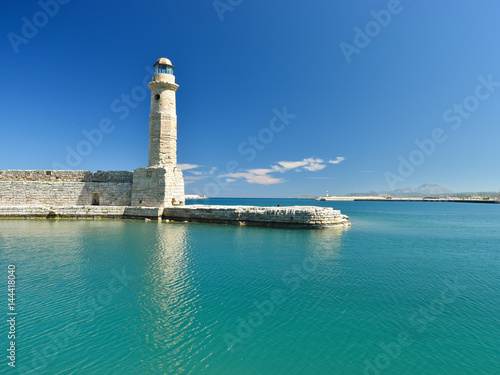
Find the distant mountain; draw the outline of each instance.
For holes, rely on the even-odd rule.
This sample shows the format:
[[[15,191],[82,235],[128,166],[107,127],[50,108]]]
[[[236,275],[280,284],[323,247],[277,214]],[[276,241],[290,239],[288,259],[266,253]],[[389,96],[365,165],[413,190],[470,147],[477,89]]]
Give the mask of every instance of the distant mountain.
[[[442,186],[435,184],[424,184],[416,188],[414,187],[409,187],[402,189],[398,189],[388,192],[393,195],[398,195],[402,196],[407,195],[432,195],[430,196],[439,195],[446,195],[453,194],[454,191]]]
[[[368,191],[369,192],[355,193],[351,193],[346,195],[349,196],[355,196],[353,197],[360,196],[372,196],[387,195],[382,192]]]
[[[317,197],[318,196],[308,195],[303,195],[297,198],[300,199],[316,199]]]
[[[397,189],[391,191],[387,191],[377,192],[372,191],[365,193],[354,193],[348,195],[350,196],[383,196],[406,197],[435,196],[444,195],[449,195],[454,194],[454,191],[442,186],[435,184],[424,184],[418,187],[409,187]]]

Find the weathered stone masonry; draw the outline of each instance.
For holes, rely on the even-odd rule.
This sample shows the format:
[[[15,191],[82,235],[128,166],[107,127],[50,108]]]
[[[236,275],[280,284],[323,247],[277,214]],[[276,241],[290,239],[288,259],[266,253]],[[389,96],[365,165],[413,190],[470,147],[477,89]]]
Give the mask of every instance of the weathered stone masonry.
[[[133,173],[126,171],[100,171],[96,172],[84,171],[42,170],[6,170],[0,172],[0,205],[6,206],[17,205],[51,205],[55,206],[76,205],[94,205],[131,206],[131,200]]]

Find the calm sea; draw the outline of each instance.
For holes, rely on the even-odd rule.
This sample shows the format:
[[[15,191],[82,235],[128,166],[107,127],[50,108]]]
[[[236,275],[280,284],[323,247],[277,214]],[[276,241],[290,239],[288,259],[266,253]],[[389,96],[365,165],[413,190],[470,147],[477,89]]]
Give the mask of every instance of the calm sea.
[[[0,220],[0,279],[4,291],[0,307],[2,315],[0,373],[10,374],[250,374],[454,374],[500,374],[500,205],[457,203],[354,202],[316,202],[312,200],[269,199],[211,199],[210,204],[291,205],[315,205],[336,207],[351,217],[351,229],[299,230],[184,223],[99,220]],[[16,371],[7,366],[7,265],[16,265]]]

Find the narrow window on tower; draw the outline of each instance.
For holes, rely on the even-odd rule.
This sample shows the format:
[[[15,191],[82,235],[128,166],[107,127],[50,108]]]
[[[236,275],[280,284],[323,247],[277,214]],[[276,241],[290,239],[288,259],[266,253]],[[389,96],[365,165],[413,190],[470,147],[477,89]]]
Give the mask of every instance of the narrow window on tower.
[[[154,98],[155,98],[156,102],[157,101],[160,99],[160,95],[158,94],[156,94]]]

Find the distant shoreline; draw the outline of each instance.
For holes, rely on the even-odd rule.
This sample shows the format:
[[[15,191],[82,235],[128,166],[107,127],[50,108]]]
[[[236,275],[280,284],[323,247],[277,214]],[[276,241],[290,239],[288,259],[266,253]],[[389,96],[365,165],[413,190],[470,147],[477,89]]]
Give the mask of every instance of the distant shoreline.
[[[374,197],[366,196],[357,197],[331,196],[316,197],[316,201],[367,201],[390,202],[441,202],[464,203],[482,203],[499,204],[500,200],[496,199],[469,199],[451,198],[409,197],[405,198],[393,197],[382,197],[372,196]]]
[[[194,200],[204,199],[208,199],[208,197],[204,195],[193,195],[185,194],[185,199]]]

